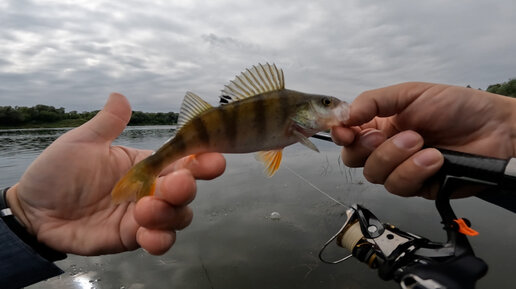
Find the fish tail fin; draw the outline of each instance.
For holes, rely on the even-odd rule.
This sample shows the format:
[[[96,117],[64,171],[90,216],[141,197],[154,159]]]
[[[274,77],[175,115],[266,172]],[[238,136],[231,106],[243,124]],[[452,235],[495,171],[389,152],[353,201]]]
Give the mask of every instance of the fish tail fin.
[[[142,161],[133,167],[120,179],[111,192],[112,201],[116,204],[128,201],[136,200],[137,201],[143,197],[154,194],[156,181],[157,176],[151,168],[145,161]]]

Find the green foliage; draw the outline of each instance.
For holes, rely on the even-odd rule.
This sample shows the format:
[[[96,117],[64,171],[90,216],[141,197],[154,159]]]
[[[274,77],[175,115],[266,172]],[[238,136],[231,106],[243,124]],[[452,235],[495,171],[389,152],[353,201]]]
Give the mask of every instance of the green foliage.
[[[25,121],[26,115],[27,114],[23,114],[21,111],[11,108],[13,107],[7,106],[1,106],[0,109],[0,123],[3,125],[17,125],[21,124]]]
[[[163,113],[147,113],[139,111],[133,111],[129,124],[130,125],[166,125],[177,124],[178,114],[173,112]]]
[[[514,79],[510,79],[509,81],[499,84],[489,85],[486,91],[493,93],[499,94],[512,97],[516,97],[516,78]]]
[[[80,112],[75,111],[65,112],[65,108],[56,108],[52,106],[42,105],[41,104],[31,107],[22,107],[0,106],[0,128],[19,127],[54,127],[77,126],[89,120],[97,114],[99,110],[88,112]],[[131,119],[128,125],[169,125],[177,123],[178,114],[173,112],[163,113],[147,113],[139,111],[134,111]]]
[[[18,107],[4,106],[0,107],[0,127],[38,127],[42,126],[49,127],[57,126],[54,124],[66,124],[70,123],[79,124],[83,123],[91,118],[95,114],[91,112],[78,113],[74,111],[66,114],[64,107],[56,108],[52,106],[42,105],[41,104],[31,107]],[[73,122],[67,121],[71,119],[77,120]]]

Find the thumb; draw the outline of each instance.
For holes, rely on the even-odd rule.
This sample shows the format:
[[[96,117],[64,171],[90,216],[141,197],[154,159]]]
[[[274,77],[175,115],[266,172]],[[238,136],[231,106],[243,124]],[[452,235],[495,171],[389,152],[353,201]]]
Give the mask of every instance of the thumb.
[[[105,141],[111,141],[118,137],[125,128],[131,117],[132,110],[126,97],[121,94],[115,93],[111,93],[103,109],[96,114],[97,115],[81,126],[82,129],[86,129],[92,131],[95,138],[100,138]]]

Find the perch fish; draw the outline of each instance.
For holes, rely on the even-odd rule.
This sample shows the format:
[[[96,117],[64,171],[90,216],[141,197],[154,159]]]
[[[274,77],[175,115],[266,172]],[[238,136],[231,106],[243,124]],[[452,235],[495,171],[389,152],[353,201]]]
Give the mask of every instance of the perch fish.
[[[317,152],[316,146],[307,138],[318,132],[326,130],[346,120],[349,115],[349,105],[335,97],[306,93],[285,89],[283,71],[272,64],[259,64],[242,72],[223,89],[220,98],[220,106],[214,107],[192,92],[187,92],[181,107],[176,134],[154,153],[131,168],[115,186],[111,193],[113,201],[117,203],[139,199],[154,192],[156,178],[165,167],[174,161],[186,156],[206,152],[235,153],[244,153],[257,152],[257,159],[265,163],[265,173],[271,177],[279,168],[284,147],[298,142]]]

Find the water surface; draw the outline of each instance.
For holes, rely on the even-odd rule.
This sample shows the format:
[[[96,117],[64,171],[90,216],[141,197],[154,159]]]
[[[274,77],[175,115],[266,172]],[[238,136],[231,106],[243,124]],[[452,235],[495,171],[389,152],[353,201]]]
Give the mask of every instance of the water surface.
[[[345,219],[343,214],[346,209],[311,187],[310,183],[345,204],[359,203],[372,210],[382,221],[392,223],[403,229],[439,241],[444,241],[444,233],[441,229],[440,220],[432,202],[418,198],[402,198],[386,193],[383,187],[366,183],[360,170],[346,168],[339,163],[339,148],[331,143],[313,140],[322,152],[318,154],[298,144],[285,149],[283,165],[273,178],[264,177],[262,165],[254,160],[254,155],[227,155],[227,169],[223,176],[215,180],[199,182],[196,200],[192,204],[194,219],[191,225],[177,234],[177,242],[169,252],[162,256],[152,256],[141,250],[119,254],[95,257],[70,256],[65,260],[56,263],[67,273],[30,287],[37,288],[235,288],[399,288],[395,283],[379,280],[377,273],[353,259],[338,265],[323,264],[317,257],[321,245],[339,229]],[[475,198],[452,201],[457,215],[469,218],[481,235],[470,239],[476,253],[490,265],[489,274],[479,282],[477,288],[511,288],[513,254],[512,245],[516,239],[513,214]],[[0,130],[0,184],[5,186],[14,184],[28,166],[44,148],[69,129],[26,129],[22,130]],[[130,127],[116,140],[115,144],[155,150],[172,135],[173,127]],[[329,256],[339,257],[345,253],[341,248],[328,251]],[[280,212],[281,218],[275,221],[270,218],[272,212]],[[294,172],[305,179],[300,179]]]

